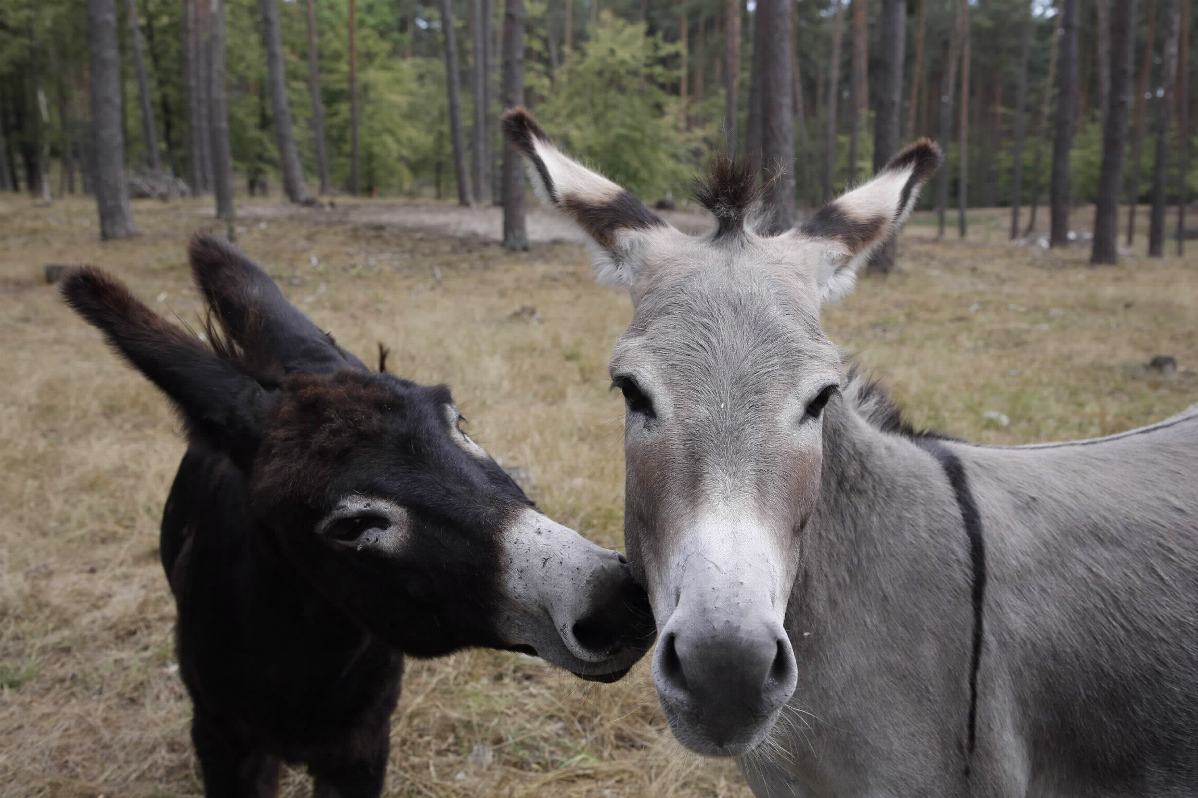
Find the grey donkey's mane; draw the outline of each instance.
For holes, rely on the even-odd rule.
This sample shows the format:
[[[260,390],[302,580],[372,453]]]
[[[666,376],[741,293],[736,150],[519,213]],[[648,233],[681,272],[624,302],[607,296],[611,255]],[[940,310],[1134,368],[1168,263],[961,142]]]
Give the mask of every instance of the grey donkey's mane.
[[[867,373],[853,359],[849,358],[846,378],[840,393],[863,419],[881,431],[913,439],[923,439],[927,438],[944,439],[949,437],[935,431],[918,428],[910,423],[904,416],[900,407],[888,390],[878,379]]]

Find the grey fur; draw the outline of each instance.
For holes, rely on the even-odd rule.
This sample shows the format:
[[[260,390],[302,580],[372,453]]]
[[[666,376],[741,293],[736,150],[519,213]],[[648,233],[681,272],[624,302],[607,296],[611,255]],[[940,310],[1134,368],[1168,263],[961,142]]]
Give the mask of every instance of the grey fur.
[[[850,374],[820,325],[819,304],[851,286],[855,270],[902,222],[940,155],[924,142],[834,204],[836,223],[767,238],[754,233],[693,238],[664,225],[620,234],[621,268],[615,280],[630,291],[635,316],[613,351],[611,374],[630,399],[626,428],[626,543],[632,566],[649,593],[660,635],[653,671],[664,711],[679,741],[701,753],[735,755],[760,796],[1195,796],[1198,786],[1198,407],[1158,425],[1102,440],[1028,447],[983,447],[940,438],[932,446],[904,426],[888,399]],[[976,746],[968,750],[974,630],[983,627],[976,677]],[[610,184],[581,173],[555,150],[555,167],[596,196]],[[964,525],[971,510],[985,550],[985,593],[976,590],[980,564]],[[817,420],[809,410],[828,384],[842,385]],[[858,222],[891,219],[863,241]]]

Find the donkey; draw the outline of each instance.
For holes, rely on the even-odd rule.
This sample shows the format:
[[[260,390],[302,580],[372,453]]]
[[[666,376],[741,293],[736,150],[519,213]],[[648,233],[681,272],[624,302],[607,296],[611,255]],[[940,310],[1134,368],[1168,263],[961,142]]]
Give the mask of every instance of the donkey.
[[[188,446],[164,509],[160,555],[178,610],[177,651],[181,674],[194,706],[192,736],[207,795],[260,796],[275,795],[281,762],[307,765],[319,796],[377,796],[383,787],[389,744],[389,719],[398,701],[404,656],[435,657],[472,645],[531,653],[588,680],[619,679],[650,646],[654,631],[649,605],[622,556],[593,544],[541,514],[511,478],[462,428],[462,418],[446,386],[427,387],[367,368],[287,302],[266,273],[231,246],[210,238],[195,238],[189,252],[194,278],[210,309],[206,345],[196,336],[163,321],[106,273],[86,266],[72,273],[62,286],[66,301],[175,404],[187,429]]]
[[[857,268],[905,222],[942,154],[926,139],[907,147],[870,181],[841,196],[794,229],[765,234],[752,226],[753,179],[740,165],[720,159],[698,198],[717,218],[713,233],[692,238],[671,227],[623,189],[565,156],[524,111],[505,117],[506,135],[526,157],[533,186],[589,234],[599,279],[628,289],[635,311],[610,360],[611,378],[626,400],[626,543],[633,570],[648,592],[659,633],[652,671],[662,707],[676,738],[701,755],[735,756],[757,795],[864,796],[1194,796],[1198,786],[1198,405],[1170,420],[1108,438],[1025,447],[975,446],[912,430],[877,386],[853,372],[820,327],[819,307],[851,287]]]

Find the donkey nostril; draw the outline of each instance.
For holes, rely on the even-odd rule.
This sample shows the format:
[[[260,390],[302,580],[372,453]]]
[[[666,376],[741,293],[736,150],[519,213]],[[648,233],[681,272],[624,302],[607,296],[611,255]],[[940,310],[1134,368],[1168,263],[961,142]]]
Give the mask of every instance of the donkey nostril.
[[[605,653],[614,647],[619,639],[620,631],[617,618],[605,617],[606,614],[601,611],[592,613],[576,621],[571,628],[571,634],[576,642],[588,651],[596,653]]]
[[[777,684],[787,682],[791,674],[793,659],[788,649],[784,640],[779,639],[776,644],[776,652],[775,657],[769,672],[769,677],[771,681]]]
[[[678,655],[675,644],[676,638],[675,634],[670,633],[661,640],[660,667],[661,674],[673,684],[681,690],[687,690],[687,685],[681,661]]]

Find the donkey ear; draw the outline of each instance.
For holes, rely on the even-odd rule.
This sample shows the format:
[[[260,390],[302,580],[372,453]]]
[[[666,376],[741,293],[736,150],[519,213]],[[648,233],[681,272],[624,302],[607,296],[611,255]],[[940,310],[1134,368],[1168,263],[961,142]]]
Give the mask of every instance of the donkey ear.
[[[837,298],[851,290],[857,271],[880,245],[899,231],[916,205],[920,190],[940,165],[943,157],[940,148],[930,139],[920,139],[907,147],[890,161],[874,178],[823,207],[801,225],[798,231],[803,237],[832,244],[828,256],[822,260],[817,277],[824,300]]]
[[[188,252],[194,280],[228,336],[256,359],[280,365],[285,373],[298,372],[325,373],[347,368],[366,370],[366,366],[356,357],[337,346],[332,337],[323,332],[287,300],[264,270],[233,245],[209,236],[196,236],[190,242]]]
[[[518,106],[503,115],[504,131],[509,141],[525,158],[530,181],[541,200],[560,209],[576,223],[590,239],[596,277],[600,282],[628,287],[634,278],[638,235],[657,227],[668,227],[667,223],[655,214],[638,199],[620,186],[563,154],[524,108]]]
[[[180,412],[191,434],[201,437],[242,464],[246,463],[256,449],[261,436],[261,421],[270,406],[271,396],[260,384],[217,355],[193,335],[163,320],[137,299],[117,280],[92,267],[82,267],[72,272],[64,281],[61,289],[66,302],[90,323],[102,331],[110,345],[169,397]]]

